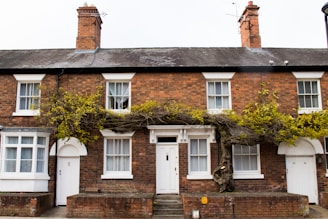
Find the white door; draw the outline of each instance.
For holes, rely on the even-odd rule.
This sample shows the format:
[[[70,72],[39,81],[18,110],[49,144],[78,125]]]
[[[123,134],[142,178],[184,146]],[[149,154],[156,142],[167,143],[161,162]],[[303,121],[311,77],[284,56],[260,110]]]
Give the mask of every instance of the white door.
[[[166,194],[170,193],[179,194],[179,176],[178,171],[179,167],[178,156],[178,144],[169,144],[157,144],[156,147],[156,190],[157,194]]]
[[[286,160],[287,182],[287,189],[288,193],[292,193],[304,195],[308,196],[310,203],[314,203],[318,204],[317,180],[316,171],[315,156],[286,156]]]
[[[79,192],[79,186],[80,164],[80,157],[58,157],[57,170],[57,184],[56,201],[56,205],[66,205],[66,201],[67,197],[68,196],[80,193]]]

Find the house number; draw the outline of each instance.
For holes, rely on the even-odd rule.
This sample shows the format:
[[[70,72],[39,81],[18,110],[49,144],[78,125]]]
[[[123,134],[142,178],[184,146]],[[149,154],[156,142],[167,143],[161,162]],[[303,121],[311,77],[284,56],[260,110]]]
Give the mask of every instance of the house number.
[[[169,160],[169,156],[167,154],[166,156],[166,160],[168,161]]]

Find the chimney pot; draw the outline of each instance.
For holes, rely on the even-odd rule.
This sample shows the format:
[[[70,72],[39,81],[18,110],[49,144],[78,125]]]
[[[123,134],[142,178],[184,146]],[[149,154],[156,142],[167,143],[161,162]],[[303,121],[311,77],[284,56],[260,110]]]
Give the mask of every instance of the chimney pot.
[[[249,5],[253,5],[253,1],[249,1],[248,4]]]

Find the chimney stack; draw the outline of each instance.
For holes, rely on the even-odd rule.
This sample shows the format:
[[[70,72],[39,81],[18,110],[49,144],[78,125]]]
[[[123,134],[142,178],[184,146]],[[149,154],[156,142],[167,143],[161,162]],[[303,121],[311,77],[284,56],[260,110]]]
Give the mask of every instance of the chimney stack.
[[[241,37],[242,47],[257,48],[261,48],[261,39],[259,31],[259,29],[258,12],[259,8],[257,5],[253,5],[253,1],[249,1],[248,4],[239,20],[240,26],[240,31]]]
[[[100,47],[101,33],[101,28],[102,20],[99,13],[97,8],[94,6],[89,6],[86,4],[82,5],[84,6],[78,8],[77,10],[78,14],[78,35],[76,41],[76,50],[95,50]]]

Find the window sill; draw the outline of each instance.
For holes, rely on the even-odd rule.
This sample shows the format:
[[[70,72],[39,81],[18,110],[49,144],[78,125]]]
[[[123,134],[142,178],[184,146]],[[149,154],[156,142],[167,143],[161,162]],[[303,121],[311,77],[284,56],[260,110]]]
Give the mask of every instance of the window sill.
[[[12,116],[13,115],[14,116],[39,116],[40,114],[41,113],[37,110],[33,111],[23,111],[13,112]]]
[[[234,173],[233,175],[233,179],[264,179],[264,174],[256,173]]]
[[[304,109],[299,109],[298,112],[298,114],[311,114],[309,113],[316,112],[322,110],[321,108],[302,108]]]
[[[103,174],[105,175],[101,175],[101,179],[133,179],[133,175],[131,174]]]
[[[213,176],[208,174],[203,174],[205,175],[187,175],[187,179],[190,180],[204,180],[213,179]]]
[[[328,172],[326,172],[325,176],[328,178]]]
[[[210,114],[221,114],[225,111],[232,110],[230,109],[207,109],[207,112]]]

